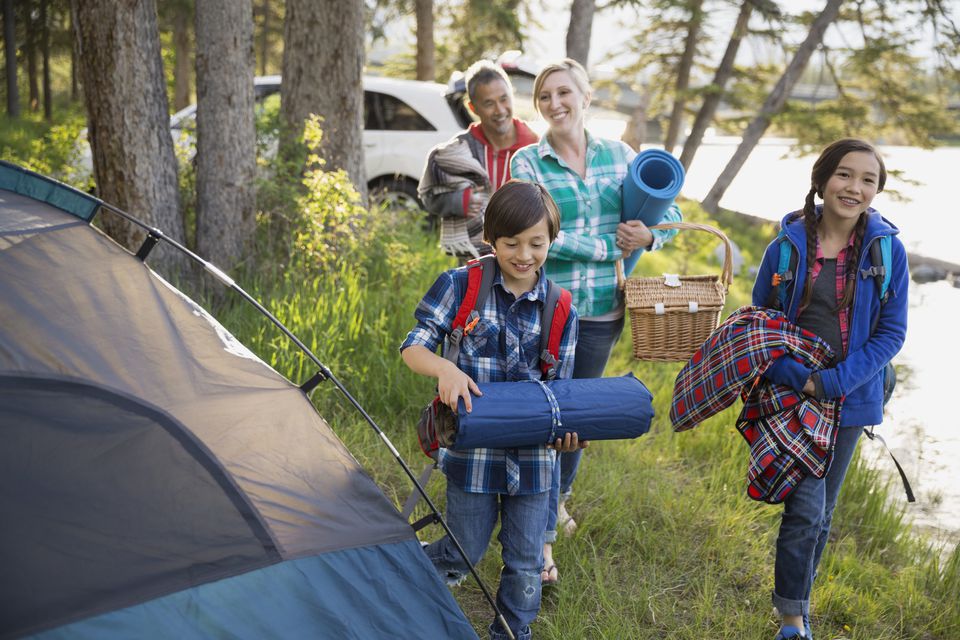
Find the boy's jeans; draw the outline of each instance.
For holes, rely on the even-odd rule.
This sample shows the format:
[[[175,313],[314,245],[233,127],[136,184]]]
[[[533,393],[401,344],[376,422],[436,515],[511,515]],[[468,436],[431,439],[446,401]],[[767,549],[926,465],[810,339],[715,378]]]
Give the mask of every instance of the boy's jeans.
[[[827,540],[838,495],[861,433],[862,427],[843,427],[839,430],[831,464],[824,478],[820,479],[810,476],[803,479],[785,501],[781,524],[776,546],[775,587],[773,603],[782,615],[809,615],[809,598],[819,562]]]
[[[499,515],[501,527],[498,539],[501,543],[503,567],[497,592],[497,604],[507,623],[518,640],[527,640],[532,637],[529,625],[536,617],[540,607],[541,595],[540,573],[543,561],[542,552],[550,492],[518,496],[491,494],[467,493],[448,482],[446,492],[446,516],[449,527],[473,564],[478,563],[485,552]],[[469,571],[448,535],[425,547],[425,552],[443,578],[449,582],[462,576]],[[506,637],[495,620],[490,629],[490,637],[495,640]]]
[[[609,321],[580,321],[575,355],[573,378],[598,378],[602,376],[614,346],[622,331],[624,324],[624,317]],[[555,485],[551,491],[551,503],[553,505],[547,527],[546,542],[555,542],[557,535],[557,508],[559,501],[568,499],[572,491],[572,486],[578,472],[583,449],[568,453],[558,453],[558,464],[560,468],[559,488]]]

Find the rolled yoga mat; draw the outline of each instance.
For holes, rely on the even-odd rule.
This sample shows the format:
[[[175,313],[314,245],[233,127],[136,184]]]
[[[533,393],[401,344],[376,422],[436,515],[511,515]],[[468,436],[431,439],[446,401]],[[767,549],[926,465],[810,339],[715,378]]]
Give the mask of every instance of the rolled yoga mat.
[[[456,432],[453,449],[492,448],[506,448],[542,445],[552,442],[568,433],[576,432],[580,440],[634,439],[649,430],[654,413],[651,393],[632,373],[622,377],[488,383],[477,384],[484,395],[472,398],[472,413],[466,413],[462,399],[459,401]]]
[[[641,220],[648,227],[660,223],[668,209],[680,192],[686,175],[683,166],[672,154],[660,149],[648,149],[638,154],[631,163],[623,184],[623,194],[622,221]],[[624,275],[629,276],[640,257],[642,251],[635,251],[630,257],[624,260]]]

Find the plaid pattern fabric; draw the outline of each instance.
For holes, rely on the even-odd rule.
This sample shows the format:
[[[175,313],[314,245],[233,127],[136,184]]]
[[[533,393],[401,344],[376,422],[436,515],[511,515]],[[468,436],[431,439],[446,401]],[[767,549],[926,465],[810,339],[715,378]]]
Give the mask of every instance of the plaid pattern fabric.
[[[548,190],[560,209],[561,231],[551,248],[545,268],[550,278],[559,285],[571,291],[574,304],[582,317],[601,316],[611,311],[619,305],[615,261],[623,257],[616,245],[616,229],[621,220],[622,198],[622,185],[630,164],[636,154],[629,146],[621,142],[592,137],[587,131],[586,175],[582,178],[567,165],[554,150],[545,135],[538,144],[526,147],[517,152],[512,162],[512,177],[541,184]],[[656,250],[677,232],[655,230],[652,250]],[[677,205],[672,204],[663,221],[668,222],[680,221],[682,216]]]
[[[670,416],[675,431],[690,429],[709,417],[730,406],[739,395],[745,403],[737,422],[737,428],[750,447],[750,461],[748,469],[748,494],[752,499],[780,503],[808,472],[822,478],[828,468],[839,422],[839,401],[820,401],[764,379],[762,375],[778,357],[793,357],[816,370],[824,367],[833,356],[830,347],[816,336],[790,323],[782,312],[760,307],[743,307],[730,315],[692,357],[677,376]]]
[[[531,380],[540,380],[539,355],[542,304],[546,296],[546,281],[542,270],[536,287],[517,299],[503,285],[502,277],[498,270],[494,283],[474,328],[463,336],[457,366],[477,383]],[[535,447],[502,449],[481,448],[463,451],[441,448],[438,457],[439,465],[451,483],[468,493],[501,493],[519,495],[539,493],[550,489],[556,451],[543,446]],[[435,352],[450,332],[454,318],[466,291],[468,278],[466,268],[462,267],[442,273],[419,304],[415,312],[417,323],[402,344],[401,350],[413,345],[421,345]],[[559,347],[558,378],[571,378],[577,334],[577,312],[572,307]]]
[[[836,299],[838,304],[842,298],[846,280],[846,271],[848,256],[852,255],[852,250],[855,239],[855,232],[852,232],[844,248],[840,250],[837,256],[835,277]],[[847,350],[849,326],[850,306],[839,310],[838,317],[842,343],[844,352]],[[819,238],[817,238],[816,254],[814,264],[811,271],[811,287],[815,284],[825,260]]]

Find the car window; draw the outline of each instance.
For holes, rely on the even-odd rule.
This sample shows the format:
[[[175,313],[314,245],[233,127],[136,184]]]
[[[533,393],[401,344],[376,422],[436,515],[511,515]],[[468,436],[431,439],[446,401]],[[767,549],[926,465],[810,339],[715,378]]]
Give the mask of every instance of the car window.
[[[365,128],[369,130],[418,131],[436,131],[435,127],[430,123],[412,107],[396,97],[390,95],[367,91],[365,95]]]

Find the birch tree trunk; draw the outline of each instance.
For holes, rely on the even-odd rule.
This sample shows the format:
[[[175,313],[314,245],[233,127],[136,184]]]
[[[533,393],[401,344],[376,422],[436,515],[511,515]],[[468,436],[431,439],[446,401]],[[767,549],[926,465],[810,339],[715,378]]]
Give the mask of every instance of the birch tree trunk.
[[[100,197],[154,227],[181,244],[184,240],[184,227],[179,213],[176,163],[169,126],[168,106],[160,50],[156,7],[153,0],[72,0],[79,72],[88,118],[88,138],[92,152],[94,173]],[[134,252],[147,234],[116,216],[107,214],[102,219],[105,230],[121,244]],[[186,263],[183,255],[162,243],[150,255],[150,264],[167,275],[179,272]]]
[[[595,11],[595,0],[572,0],[570,20],[566,36],[566,56],[579,62],[586,68],[588,61],[593,19]]]
[[[781,110],[788,98],[790,92],[805,69],[812,54],[822,41],[825,32],[829,25],[836,20],[844,0],[828,0],[823,10],[813,22],[807,36],[764,103],[759,113],[749,124],[743,134],[741,143],[703,201],[701,206],[708,212],[715,213],[725,192],[768,127],[773,116]]]
[[[281,115],[285,125],[281,142],[283,148],[294,148],[302,135],[304,123],[311,113],[324,117],[321,153],[329,170],[344,168],[366,203],[367,193],[362,139],[363,123],[363,98],[362,71],[364,59],[364,0],[288,0],[286,4],[281,99]]]
[[[197,252],[225,270],[234,269],[241,261],[255,230],[255,188],[256,166],[253,75],[254,71],[253,9],[252,0],[203,0],[196,3],[197,143]]]
[[[735,59],[742,40],[747,31],[750,16],[752,12],[754,0],[743,0],[734,29],[723,56],[710,86],[691,128],[691,132],[684,144],[680,159],[681,164],[688,170],[706,131],[713,119],[718,105],[723,96],[726,85],[733,73]]]

